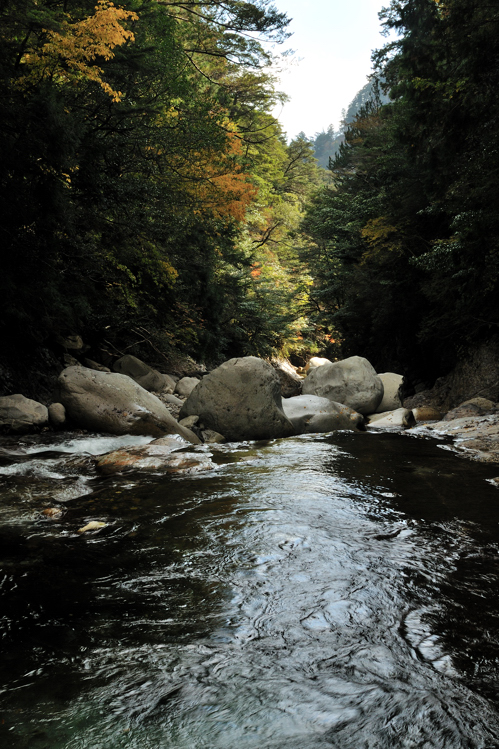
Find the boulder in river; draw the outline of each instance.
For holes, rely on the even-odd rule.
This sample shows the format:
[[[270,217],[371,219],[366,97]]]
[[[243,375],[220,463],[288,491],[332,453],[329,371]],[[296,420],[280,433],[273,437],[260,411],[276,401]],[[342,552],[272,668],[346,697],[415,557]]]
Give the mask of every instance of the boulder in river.
[[[200,444],[200,440],[190,430],[180,426],[161,401],[155,396],[144,389],[129,377],[121,374],[100,372],[82,367],[69,367],[62,372],[58,380],[59,400],[64,406],[71,421],[79,427],[118,435],[127,434],[161,436],[165,434],[179,434],[191,443]]]
[[[382,400],[376,410],[376,413],[381,413],[395,410],[403,406],[399,393],[403,380],[403,375],[390,372],[378,374],[383,384],[384,391]]]
[[[145,389],[149,391],[159,392],[164,391],[172,393],[175,387],[175,381],[170,377],[157,371],[136,357],[130,355],[126,355],[114,362],[113,367],[114,371],[120,374],[129,376]]]
[[[384,391],[382,381],[367,359],[357,356],[353,356],[344,360],[332,363],[327,363],[313,369],[304,381],[302,390],[303,394],[320,396],[335,402],[343,404],[362,414],[373,414],[382,400]]]
[[[184,474],[191,474],[214,469],[216,467],[208,453],[181,452],[173,452],[182,447],[179,443],[174,444],[160,443],[163,441],[156,441],[145,446],[134,448],[123,448],[104,455],[97,460],[96,466],[98,471],[104,475],[110,475],[129,470],[154,471],[162,470],[167,473]]]
[[[345,405],[315,395],[302,395],[287,399],[283,399],[283,411],[292,424],[297,434],[312,433],[322,433],[337,430],[348,430],[365,431],[364,417]]]
[[[180,419],[190,415],[198,415],[205,427],[224,435],[228,441],[266,439],[290,436],[294,433],[293,426],[283,412],[279,376],[271,365],[256,357],[241,357],[227,361],[204,377],[193,391],[184,404],[180,412]]]
[[[12,395],[0,397],[0,430],[20,434],[38,430],[48,425],[48,410],[43,404],[28,398],[21,394]]]

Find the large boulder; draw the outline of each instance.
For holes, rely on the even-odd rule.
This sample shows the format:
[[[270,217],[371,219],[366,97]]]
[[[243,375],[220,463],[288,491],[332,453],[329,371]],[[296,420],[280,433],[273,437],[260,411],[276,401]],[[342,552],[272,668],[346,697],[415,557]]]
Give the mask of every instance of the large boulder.
[[[35,431],[48,425],[48,409],[42,404],[26,397],[21,394],[15,394],[13,395],[0,397],[0,430],[7,432],[19,433],[20,434]]]
[[[377,413],[381,413],[395,410],[402,407],[402,402],[400,396],[400,390],[403,380],[403,376],[392,372],[378,374],[383,384],[384,392],[382,400],[376,410]]]
[[[136,357],[129,355],[125,355],[113,363],[113,370],[117,373],[125,375],[131,378],[146,390],[158,392],[165,391],[173,393],[175,386],[175,381],[170,377],[157,371]]]
[[[284,413],[291,422],[297,434],[312,433],[320,433],[338,430],[365,430],[364,417],[345,405],[315,395],[300,395],[282,401]]]
[[[327,363],[310,371],[303,384],[302,393],[308,395],[316,395],[347,406],[361,414],[370,414],[375,412],[383,397],[383,383],[367,359],[357,356],[353,356],[344,360],[332,363]]]
[[[244,357],[229,360],[203,378],[185,402],[180,412],[180,419],[197,414],[206,427],[222,434],[230,441],[252,439],[266,439],[289,436],[294,433],[293,427],[282,410],[279,376],[270,364],[256,357]]]
[[[179,434],[191,443],[200,444],[200,440],[189,430],[179,425],[161,401],[127,376],[115,373],[100,372],[82,367],[70,367],[63,370],[58,380],[58,401],[63,404],[70,419],[79,427],[114,434],[138,434],[160,436],[167,434]]]

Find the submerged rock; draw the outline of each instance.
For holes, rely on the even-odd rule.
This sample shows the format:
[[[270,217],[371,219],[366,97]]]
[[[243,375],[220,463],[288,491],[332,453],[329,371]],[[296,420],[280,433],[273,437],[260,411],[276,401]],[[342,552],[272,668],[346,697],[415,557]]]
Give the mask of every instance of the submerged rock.
[[[78,533],[82,533],[94,530],[97,530],[107,526],[105,525],[108,525],[104,522],[98,521],[91,521],[83,527],[79,529],[78,528]]]
[[[211,455],[204,453],[173,453],[183,447],[178,441],[174,442],[172,437],[164,440],[159,440],[142,447],[134,448],[125,448],[114,451],[99,458],[96,464],[97,470],[104,475],[109,475],[119,473],[128,470],[156,471],[160,470],[170,473],[190,474],[205,471],[212,470],[216,467],[211,459]]]
[[[315,433],[320,433],[343,429],[365,431],[364,417],[345,405],[315,395],[302,395],[287,399],[283,399],[283,411],[293,425],[296,434]]]

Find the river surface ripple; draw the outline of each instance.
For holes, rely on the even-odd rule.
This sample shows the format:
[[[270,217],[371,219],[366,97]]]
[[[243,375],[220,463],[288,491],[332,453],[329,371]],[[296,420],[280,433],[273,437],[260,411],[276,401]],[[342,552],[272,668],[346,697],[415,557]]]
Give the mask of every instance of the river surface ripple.
[[[358,749],[412,748],[416,749],[498,749],[499,577],[499,488],[488,482],[499,470],[463,460],[430,439],[397,433],[339,433],[214,447],[211,451],[218,470],[192,477],[134,474],[104,479],[96,476],[91,454],[111,448],[103,438],[60,436],[55,443],[31,438],[1,445],[0,572],[0,746],[4,749]],[[76,531],[92,519],[107,523],[103,529],[81,535]],[[54,522],[39,513],[48,505],[63,508],[63,516]]]

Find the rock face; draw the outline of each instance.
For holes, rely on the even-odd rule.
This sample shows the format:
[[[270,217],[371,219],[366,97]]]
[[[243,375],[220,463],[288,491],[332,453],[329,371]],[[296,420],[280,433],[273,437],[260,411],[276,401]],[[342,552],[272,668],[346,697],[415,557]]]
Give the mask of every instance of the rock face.
[[[320,396],[347,406],[362,414],[370,414],[375,412],[383,397],[383,383],[370,363],[363,357],[354,356],[338,362],[328,363],[311,370],[303,384],[303,394]]]
[[[82,367],[69,367],[62,372],[58,380],[59,400],[64,406],[69,417],[76,425],[88,429],[116,434],[138,434],[160,436],[167,434],[179,434],[191,443],[200,444],[200,440],[189,430],[180,426],[157,397],[146,391],[130,378],[120,374],[100,372]]]
[[[129,376],[145,389],[149,391],[166,391],[172,393],[175,387],[175,381],[167,375],[162,374],[137,358],[131,355],[125,355],[116,361],[113,365],[114,372]]]
[[[266,439],[289,436],[294,433],[293,426],[283,413],[279,377],[271,365],[256,357],[244,357],[229,360],[203,378],[185,402],[180,413],[180,418],[197,414],[206,427],[222,434],[230,441],[250,439]]]
[[[416,424],[416,420],[411,410],[402,407],[385,413],[376,414],[370,417],[369,424],[370,427],[379,428],[406,427],[411,427]]]
[[[496,411],[496,405],[494,402],[484,398],[479,397],[466,401],[450,411],[446,414],[443,420],[447,421],[470,416],[479,416]]]
[[[383,384],[384,392],[382,400],[376,410],[376,413],[388,412],[402,407],[402,403],[399,394],[399,390],[402,385],[403,380],[403,376],[395,373],[388,372],[379,374],[379,376]]]
[[[283,411],[293,425],[296,434],[313,433],[320,433],[338,430],[348,430],[365,431],[363,416],[346,406],[328,399],[312,395],[302,395],[287,399],[283,399]]]
[[[410,409],[421,406],[431,406],[444,413],[471,399],[484,398],[495,402],[499,401],[499,336],[491,341],[472,348],[462,355],[461,360],[448,375],[438,379],[430,390],[425,390],[404,400],[404,406]]]
[[[38,402],[27,398],[21,394],[15,394],[13,395],[0,397],[0,430],[21,434],[36,430],[48,425],[48,410],[44,405]]]

